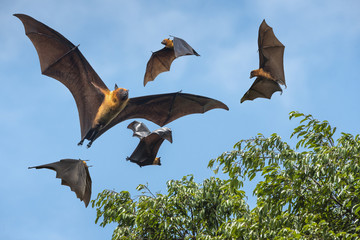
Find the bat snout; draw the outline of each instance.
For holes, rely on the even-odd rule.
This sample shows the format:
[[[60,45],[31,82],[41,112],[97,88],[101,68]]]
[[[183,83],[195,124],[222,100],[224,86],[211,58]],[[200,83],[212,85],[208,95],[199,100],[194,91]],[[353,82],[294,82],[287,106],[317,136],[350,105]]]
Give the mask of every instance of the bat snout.
[[[124,92],[120,94],[120,98],[121,100],[125,100],[129,98],[129,95],[127,91],[125,92]]]
[[[255,71],[251,71],[250,74],[250,78],[256,77],[255,76]]]
[[[125,91],[121,93],[121,99],[124,100],[128,99],[128,91]]]
[[[129,95],[128,90],[123,88],[118,88],[117,90],[117,94],[116,94],[118,98],[119,99],[123,101],[123,100],[127,100]]]

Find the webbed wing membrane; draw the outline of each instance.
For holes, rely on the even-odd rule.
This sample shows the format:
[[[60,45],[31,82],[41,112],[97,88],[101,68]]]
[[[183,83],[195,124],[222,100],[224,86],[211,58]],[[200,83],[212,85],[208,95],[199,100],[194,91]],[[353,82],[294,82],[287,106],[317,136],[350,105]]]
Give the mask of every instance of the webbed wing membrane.
[[[28,168],[33,168],[40,169],[45,168],[50,169],[56,171],[56,178],[62,179],[61,184],[64,185],[69,186],[71,190],[75,192],[77,197],[84,202],[86,207],[88,206],[91,196],[91,191],[92,181],[89,173],[88,168],[85,163],[81,160],[69,159],[64,159],[53,163],[30,167]]]
[[[204,113],[212,109],[219,108],[228,110],[228,107],[223,103],[217,100],[197,95],[178,92],[173,93],[162,94],[131,98],[124,111],[120,113],[114,121],[121,120],[121,121],[133,118],[143,118],[153,122],[159,126],[163,126],[183,116],[198,113]]]
[[[126,158],[126,160],[128,160],[139,165],[140,167],[149,165],[153,165],[154,161],[156,157],[157,152],[160,147],[160,146],[164,140],[157,136],[156,138],[159,140],[156,148],[158,149],[154,155],[153,152],[150,147],[149,145],[148,147],[144,141],[140,141],[133,153],[132,152],[131,156]]]
[[[167,48],[165,47],[153,53],[149,60],[147,64],[146,70],[144,78],[144,87],[149,81],[153,81],[159,74],[163,72],[170,71],[170,69],[172,62],[176,59],[175,54],[173,49]]]
[[[136,121],[133,121],[133,122],[129,124],[127,128],[132,130],[133,132],[133,136],[135,136],[141,139],[152,133],[150,131],[144,123]]]
[[[264,98],[271,99],[272,94],[277,91],[283,92],[282,91],[282,90],[278,83],[272,80],[265,78],[261,77],[257,77],[256,79],[250,88],[244,95],[241,100],[241,103],[247,100],[253,100],[257,98]]]
[[[113,126],[127,119],[142,118],[151,121],[160,126],[163,126],[183,116],[198,113],[203,113],[216,108],[221,108],[227,110],[229,110],[225,104],[217,100],[197,95],[178,92],[165,94],[151,95],[140,97],[130,98],[127,105],[114,120],[98,132],[97,138],[98,137]]]
[[[259,28],[258,44],[259,52],[260,64],[260,68],[263,68],[267,72],[271,74],[271,75],[278,83],[286,86],[284,71],[283,62],[284,50],[285,46],[277,39],[274,33],[272,28],[263,20]]]
[[[106,90],[106,86],[87,61],[76,46],[56,31],[29,16],[22,14],[13,14],[21,20],[25,28],[25,32],[32,42],[36,49],[39,57],[42,74],[58,80],[68,88],[72,94],[76,102],[79,114],[82,139],[86,134],[89,129],[90,129],[98,109],[102,102],[104,96],[94,87],[92,83]]]
[[[173,40],[175,56],[177,58],[181,56],[189,55],[193,55],[200,56],[186,41],[180,38],[174,37]]]
[[[173,141],[172,136],[172,132],[170,128],[164,127],[161,128],[156,130],[151,133],[154,134],[155,134],[164,139],[169,141],[171,144]],[[152,142],[149,138],[148,142],[151,142]]]

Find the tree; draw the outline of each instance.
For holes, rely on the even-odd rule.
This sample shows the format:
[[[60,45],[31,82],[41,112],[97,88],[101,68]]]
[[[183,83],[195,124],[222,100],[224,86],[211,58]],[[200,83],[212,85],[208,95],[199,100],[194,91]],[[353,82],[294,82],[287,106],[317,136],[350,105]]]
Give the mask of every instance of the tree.
[[[296,147],[292,148],[276,134],[266,139],[261,133],[253,139],[239,141],[234,147],[233,151],[224,153],[216,159],[222,168],[223,172],[229,175],[230,186],[236,189],[241,186],[246,178],[252,180],[256,174],[261,174],[264,180],[258,183],[253,193],[257,197],[257,206],[252,210],[251,214],[239,219],[235,219],[227,227],[234,238],[253,239],[257,238],[266,239],[288,239],[292,238],[311,239],[332,239],[339,238],[354,239],[359,237],[360,231],[359,219],[360,215],[360,140],[359,135],[354,136],[342,132],[336,143],[333,138],[336,128],[332,128],[327,121],[320,122],[311,116],[295,112],[290,112],[290,119],[302,116],[301,125],[294,129],[291,137],[296,136],[298,140]],[[213,167],[215,160],[211,160],[208,166]]]
[[[339,134],[339,138],[335,141],[333,137],[336,131],[327,121],[320,122],[311,116],[291,111],[289,119],[301,117],[300,125],[293,132],[291,137],[297,137],[297,144],[293,149],[276,134],[266,138],[259,133],[255,138],[238,141],[231,152],[225,152],[216,159],[210,160],[209,167],[214,169],[215,174],[220,170],[229,177],[223,180],[212,177],[201,184],[195,183],[192,176],[188,176],[178,181],[168,181],[168,195],[152,194],[147,186],[141,184],[137,190],[144,191],[137,201],[130,198],[130,194],[125,191],[118,193],[107,191],[99,194],[97,199],[93,201],[98,213],[96,222],[103,216],[102,227],[113,221],[119,225],[114,232],[113,239],[131,238],[136,239],[357,239],[360,235],[360,136],[343,133]],[[258,183],[253,193],[257,198],[256,207],[250,210],[245,200],[245,193],[241,190],[245,180],[252,181],[257,174],[261,174],[263,180]],[[219,165],[214,167],[215,162]]]
[[[137,202],[131,198],[129,193],[125,191],[118,193],[112,191],[104,190],[93,203],[97,208],[97,216],[96,223],[102,216],[104,221],[99,225],[104,226],[112,222],[119,223],[113,234],[113,239],[211,239],[210,237],[222,236],[223,232],[219,229],[223,222],[227,222],[232,218],[239,218],[245,213],[249,211],[245,202],[243,199],[245,195],[244,191],[236,190],[231,192],[227,191],[226,185],[225,181],[212,177],[206,180],[201,184],[194,182],[193,176],[189,175],[184,177],[180,180],[172,180],[167,182],[167,186],[168,194],[164,195],[160,194],[153,194],[146,185],[139,185],[138,190],[143,192]]]

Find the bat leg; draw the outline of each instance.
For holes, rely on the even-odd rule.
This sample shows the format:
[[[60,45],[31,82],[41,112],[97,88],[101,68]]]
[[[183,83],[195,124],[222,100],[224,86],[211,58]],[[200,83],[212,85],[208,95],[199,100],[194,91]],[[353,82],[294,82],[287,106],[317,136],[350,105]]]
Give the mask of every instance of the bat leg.
[[[87,133],[81,140],[78,144],[80,146],[82,145],[85,139],[89,140],[89,143],[87,144],[87,148],[90,148],[98,133],[101,126],[102,125],[96,125],[96,127],[90,129]]]
[[[87,145],[87,148],[90,148],[92,144],[95,139],[100,127],[96,127],[92,129],[91,129],[87,135],[89,135],[89,137],[87,138],[89,141]]]

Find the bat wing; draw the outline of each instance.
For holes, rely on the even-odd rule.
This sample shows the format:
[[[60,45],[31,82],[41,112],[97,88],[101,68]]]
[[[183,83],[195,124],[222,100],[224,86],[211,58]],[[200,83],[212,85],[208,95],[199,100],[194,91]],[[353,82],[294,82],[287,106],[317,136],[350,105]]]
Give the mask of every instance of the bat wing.
[[[284,49],[285,47],[276,37],[274,33],[272,28],[263,20],[260,26],[259,31],[258,41],[260,64],[260,68],[263,68],[266,72],[270,73],[273,78],[279,83],[286,86],[284,71],[283,62]]]
[[[277,82],[266,78],[261,77],[257,77],[256,79],[250,88],[244,95],[241,100],[241,103],[247,100],[253,100],[257,98],[266,98],[270,99],[273,93],[277,91],[283,92],[280,86]]]
[[[171,129],[164,127],[153,132],[149,135],[148,136],[141,139],[140,142],[130,157],[126,159],[139,165],[140,167],[148,165],[154,165],[154,161],[161,145],[165,139],[171,142],[172,142],[172,134]]]
[[[91,189],[92,181],[88,169],[87,165],[81,160],[69,159],[62,159],[60,161],[48,164],[31,167],[28,168],[33,168],[40,169],[45,168],[50,169],[56,171],[56,177],[62,180],[61,184],[68,186],[76,193],[77,198],[84,202],[86,207],[88,206],[91,196]]]
[[[133,121],[133,122],[129,124],[127,128],[132,130],[133,132],[133,136],[135,136],[141,139],[152,133],[150,131],[144,123],[136,121]]]
[[[149,81],[153,81],[157,76],[158,75],[163,72],[170,71],[170,67],[172,63],[175,59],[175,54],[173,49],[167,48],[165,47],[160,50],[153,53],[149,60],[147,64],[146,70],[144,78],[144,87]]]
[[[181,56],[189,55],[193,55],[200,56],[186,41],[180,38],[174,37],[173,40],[175,56],[177,58]]]
[[[169,141],[171,143],[173,142],[172,137],[172,131],[171,129],[166,127],[162,127],[162,128],[156,130],[151,133],[156,134],[162,138]]]
[[[183,116],[198,113],[204,113],[212,109],[219,108],[229,110],[229,108],[223,103],[217,100],[197,95],[176,92],[165,94],[151,95],[140,97],[130,98],[126,107],[121,111],[119,115],[112,120],[108,125],[101,129],[96,137],[98,137],[112,127],[121,122],[128,119],[141,118],[151,121],[160,126],[163,126]]]
[[[65,85],[71,92],[76,102],[79,114],[82,138],[84,137],[90,128],[95,117],[98,109],[102,102],[104,97],[93,84],[107,90],[106,86],[76,46],[56,31],[29,16],[21,14],[13,14],[21,20],[24,25],[26,34],[30,39],[35,47],[39,57],[42,74],[56,79]]]

